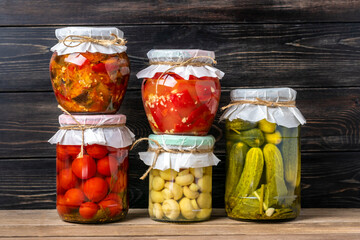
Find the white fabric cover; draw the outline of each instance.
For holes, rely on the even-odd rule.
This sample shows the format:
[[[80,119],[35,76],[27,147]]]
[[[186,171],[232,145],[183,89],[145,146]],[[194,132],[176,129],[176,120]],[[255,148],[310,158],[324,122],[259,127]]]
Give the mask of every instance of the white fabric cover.
[[[125,125],[121,127],[111,128],[100,128],[86,129],[84,133],[85,140],[84,145],[89,145],[96,144],[114,147],[115,148],[121,148],[126,147],[131,145],[133,141],[135,136]],[[96,126],[116,124],[126,124],[126,115],[117,114],[115,115],[76,115],[75,117],[81,124],[85,124],[88,126]],[[54,144],[58,143],[62,145],[82,145],[82,130],[71,130],[59,129],[53,137],[49,139],[48,143]],[[70,116],[63,114],[59,116],[59,120],[60,126],[75,125],[76,123]]]
[[[217,165],[220,161],[212,152],[206,153],[170,153],[166,152],[164,153],[160,153],[155,166],[154,169],[165,170],[170,168],[178,172],[181,169],[193,168],[197,168]],[[202,140],[196,142],[192,145],[181,145],[183,144],[169,145],[164,142],[166,141],[159,141],[160,145],[165,149],[171,149],[175,150],[182,149],[186,150],[201,149],[212,149],[214,144],[215,140],[209,144],[209,141],[200,141]],[[140,159],[147,165],[151,166],[153,162],[155,156],[155,152],[148,151],[146,152],[139,152]],[[153,142],[149,140],[149,147],[156,149],[159,147]]]
[[[150,62],[182,62],[194,57],[203,56],[207,56],[215,59],[215,53],[212,51],[207,51],[196,49],[190,49],[178,50],[174,49],[160,50],[153,50],[148,51],[147,55]],[[185,79],[188,80],[190,75],[200,78],[205,76],[217,78],[221,79],[224,75],[224,73],[218,69],[214,67],[210,66],[202,66],[200,67],[188,65],[171,69],[171,72],[173,72]],[[166,71],[173,66],[167,65],[150,65],[150,66],[138,72],[136,76],[140,79],[145,78],[151,78],[157,73]],[[193,61],[197,62],[212,63],[212,60],[207,58],[199,58]]]
[[[68,36],[71,35],[85,36],[94,38],[98,39],[107,40],[114,38],[109,34],[116,34],[119,38],[123,38],[124,35],[122,31],[117,28],[113,27],[65,27],[67,28],[56,29],[55,34],[58,40],[62,40]],[[121,53],[126,51],[127,47],[125,46],[114,46],[116,45],[104,46],[88,42],[83,43],[78,46],[74,47],[68,47],[63,44],[59,42],[54,46],[50,50],[54,52],[56,51],[58,55],[63,55],[72,53],[76,53],[89,52],[93,53],[97,52],[107,54]],[[67,45],[77,45],[77,42],[67,42]]]
[[[220,121],[226,119],[230,120],[239,119],[255,122],[265,119],[268,121],[284,127],[291,128],[297,127],[306,123],[305,119],[297,107],[276,107],[274,108],[260,105],[246,104],[241,104],[232,106],[225,110],[225,111],[220,118]],[[231,101],[247,100],[251,100],[255,101],[258,98],[268,101],[278,102],[295,101],[296,97],[296,91],[290,88],[269,88],[267,89],[238,89],[231,91],[230,95]]]

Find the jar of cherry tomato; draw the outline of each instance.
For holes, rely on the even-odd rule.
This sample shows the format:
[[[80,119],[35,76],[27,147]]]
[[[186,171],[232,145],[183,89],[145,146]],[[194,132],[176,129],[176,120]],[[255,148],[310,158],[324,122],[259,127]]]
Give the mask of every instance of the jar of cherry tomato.
[[[123,38],[123,32],[116,28],[112,27],[67,27],[65,28],[57,29],[55,33],[60,42],[50,49],[53,53],[50,63],[50,75],[53,88],[56,98],[59,104],[68,111],[74,113],[116,113],[120,107],[127,88],[128,81],[130,74],[129,60],[126,51],[125,41]]]
[[[60,130],[48,141],[53,144],[57,144],[56,148],[57,156],[56,160],[57,184],[57,200],[56,205],[59,216],[65,221],[80,223],[96,223],[113,222],[122,219],[126,216],[129,207],[127,190],[128,180],[128,167],[129,165],[128,154],[129,147],[132,143],[134,136],[132,132],[125,126],[126,117],[120,114],[114,115],[83,115],[71,116],[62,114],[59,118]],[[84,129],[84,134],[79,128],[79,123]]]
[[[214,136],[187,136],[165,135],[149,135],[149,148],[147,152],[139,152],[140,158],[146,165],[152,166],[149,177],[149,215],[153,220],[167,222],[195,222],[209,220],[212,210],[212,166],[217,165],[220,161],[213,153],[213,148],[215,141]]]
[[[142,85],[142,95],[144,107],[152,130],[156,134],[197,135],[206,135],[210,128],[214,119],[218,106],[221,92],[219,80],[223,77],[224,73],[212,66],[215,56],[214,52],[201,50],[150,50],[147,55],[150,61],[150,66],[138,73],[136,77],[144,79]]]

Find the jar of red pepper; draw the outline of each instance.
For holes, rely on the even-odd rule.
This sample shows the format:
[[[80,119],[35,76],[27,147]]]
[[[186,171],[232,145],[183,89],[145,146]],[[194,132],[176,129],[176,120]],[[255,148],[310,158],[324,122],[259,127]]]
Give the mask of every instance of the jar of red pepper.
[[[142,85],[142,94],[144,107],[151,127],[155,134],[199,135],[207,135],[216,114],[219,102],[221,89],[219,80],[224,76],[224,73],[212,66],[215,62],[215,54],[211,51],[189,49],[187,50],[150,50],[147,55],[150,61],[150,66],[138,73],[136,77],[144,79]]]
[[[58,103],[69,112],[76,113],[116,113],[120,107],[127,88],[128,81],[130,74],[129,61],[126,51],[125,41],[123,38],[123,32],[116,28],[112,27],[68,27],[57,29],[55,33],[60,42],[50,49],[53,53],[50,63],[50,75],[53,88]]]
[[[56,150],[57,154],[56,162],[57,182],[57,200],[56,205],[59,216],[65,221],[80,223],[96,223],[111,222],[123,219],[126,215],[129,207],[127,190],[128,178],[128,168],[129,164],[128,155],[128,151],[134,137],[133,133],[125,126],[126,117],[120,114],[114,115],[83,115],[71,116],[62,114],[59,118],[60,130],[48,141],[53,144],[57,144]]]

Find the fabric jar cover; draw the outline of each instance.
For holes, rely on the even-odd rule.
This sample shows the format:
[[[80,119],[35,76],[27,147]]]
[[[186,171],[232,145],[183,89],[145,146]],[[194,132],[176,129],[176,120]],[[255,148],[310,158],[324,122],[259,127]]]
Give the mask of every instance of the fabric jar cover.
[[[160,143],[161,147],[165,150],[185,150],[189,151],[194,150],[209,150],[209,152],[203,153],[180,153],[161,152],[158,157],[155,164],[154,169],[164,170],[171,169],[178,171],[181,169],[206,167],[216,165],[221,161],[214,155],[212,150],[214,145],[215,141],[214,137],[210,135],[208,136],[189,136],[167,135],[158,135],[152,134],[148,137]],[[145,152],[139,152],[140,159],[147,165],[151,166],[155,160],[156,153],[153,151],[149,151]],[[158,149],[158,145],[153,142],[149,140],[149,148]]]
[[[117,114],[113,115],[77,115],[73,116],[81,125],[90,126],[94,127],[99,126],[99,128],[93,128],[84,130],[84,146],[89,145],[96,144],[108,146],[116,148],[123,148],[131,145],[134,140],[135,135],[125,126],[126,120],[126,116],[121,114]],[[52,138],[50,138],[48,142],[52,144],[71,145],[82,145],[82,130],[64,129],[59,129]],[[61,127],[72,125],[77,125],[77,123],[68,115],[63,114],[59,116],[59,122]],[[117,126],[113,128],[101,128],[102,125],[125,125],[123,126]]]
[[[305,119],[297,107],[288,107],[284,106],[272,107],[261,105],[257,105],[249,103],[244,103],[242,104],[235,104],[226,109],[220,118],[220,121],[226,119],[230,121],[237,119],[241,119],[247,121],[256,122],[265,119],[272,123],[289,128],[297,127],[306,123]],[[266,88],[264,89],[237,89],[231,91],[230,96],[232,102],[247,100],[250,101],[257,101],[257,98],[263,100],[277,103],[295,101],[296,97],[296,91],[290,88]]]
[[[59,42],[50,49],[50,50],[54,52],[56,51],[58,55],[62,55],[74,53],[81,53],[85,52],[109,54],[120,53],[125,52],[127,48],[125,45],[110,45],[106,46],[98,44],[91,42],[84,42],[80,44],[77,42],[70,42],[66,44],[72,47],[65,46],[62,40],[71,35],[76,36],[81,36],[88,37],[96,39],[105,40],[112,40],[114,37],[110,34],[115,34],[118,38],[123,38],[124,35],[122,31],[117,28],[113,27],[66,27],[64,28],[56,29],[55,34]],[[77,39],[75,36],[73,39]]]
[[[194,66],[190,65],[182,66],[175,66],[163,64],[155,64],[151,65],[137,73],[136,77],[140,79],[145,78],[152,78],[157,73],[162,73],[167,71],[171,68],[170,72],[173,72],[178,75],[184,79],[189,80],[189,76],[192,75],[198,78],[205,77],[212,77],[221,79],[224,75],[224,73],[218,69],[212,66],[207,65],[201,66]],[[211,64],[213,61],[209,58],[215,59],[215,53],[212,51],[208,51],[196,49],[168,49],[162,50],[152,49],[147,53],[150,63],[163,62],[180,63],[195,57],[195,58],[192,62]],[[201,56],[203,56],[206,58],[196,58]]]

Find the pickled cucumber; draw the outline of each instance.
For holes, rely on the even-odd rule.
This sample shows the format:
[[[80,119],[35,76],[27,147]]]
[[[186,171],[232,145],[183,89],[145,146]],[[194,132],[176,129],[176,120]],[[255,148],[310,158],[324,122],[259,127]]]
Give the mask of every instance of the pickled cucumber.
[[[229,194],[233,192],[236,187],[236,185],[239,181],[244,166],[245,160],[246,155],[249,149],[247,145],[246,144],[242,142],[238,142],[232,146],[231,150],[229,154],[227,166],[226,180],[225,201],[228,201]]]
[[[269,220],[286,219],[291,219],[298,216],[300,208],[300,165],[299,134],[298,128],[289,129],[264,120],[258,121],[258,125],[250,129],[242,129],[234,124],[228,123],[226,132],[227,142],[226,146],[227,154],[227,173],[225,197],[225,208],[229,217],[237,219]],[[238,121],[239,127],[242,122]]]
[[[234,207],[241,202],[243,198],[248,196],[257,189],[262,175],[264,163],[263,151],[259,148],[251,148],[247,153],[244,167],[243,172],[238,183],[234,192],[230,197],[229,202],[230,208]]]
[[[235,119],[232,121],[226,120],[226,128],[229,129],[234,129],[239,131],[248,130],[256,127],[257,125],[257,123],[256,122],[252,122],[239,119]]]

